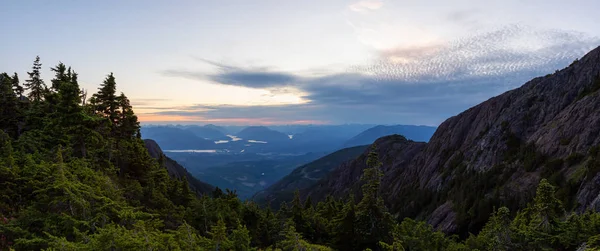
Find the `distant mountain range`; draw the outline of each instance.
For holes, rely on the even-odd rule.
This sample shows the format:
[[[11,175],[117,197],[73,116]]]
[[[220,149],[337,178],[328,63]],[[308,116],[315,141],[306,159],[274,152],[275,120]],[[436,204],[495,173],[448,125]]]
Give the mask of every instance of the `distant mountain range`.
[[[226,130],[223,128],[212,125],[206,125],[204,126],[189,126],[184,129],[193,133],[197,136],[204,139],[215,141],[222,140],[226,140],[230,138],[226,136],[227,134]]]
[[[215,144],[213,140],[208,140],[197,136],[194,132],[176,127],[162,126],[156,127],[142,127],[141,131],[143,139],[152,139],[158,143],[162,148],[167,150],[182,149],[215,149]]]
[[[293,134],[288,134],[263,126],[248,126],[234,133],[227,128],[213,125],[189,125],[185,126],[142,126],[142,137],[156,140],[165,150],[183,150],[192,149],[197,150],[226,149],[231,151],[262,152],[282,152],[295,153],[318,152],[331,152],[347,147],[370,144],[376,139],[383,136],[394,134],[399,134],[415,141],[427,141],[435,131],[435,127],[405,125],[383,126],[352,125],[304,126],[273,126],[277,128],[284,129]]]
[[[244,129],[235,135],[240,138],[243,139],[258,141],[269,143],[289,143],[291,138],[287,135],[278,131],[272,130],[267,127],[263,126],[249,126]]]
[[[370,128],[355,136],[349,140],[344,144],[344,147],[349,147],[363,145],[368,145],[373,143],[377,139],[385,136],[390,135],[396,134],[404,136],[410,140],[422,142],[427,142],[432,136],[436,129],[435,127],[424,126],[402,125],[397,125],[389,126],[379,125],[374,127]]]

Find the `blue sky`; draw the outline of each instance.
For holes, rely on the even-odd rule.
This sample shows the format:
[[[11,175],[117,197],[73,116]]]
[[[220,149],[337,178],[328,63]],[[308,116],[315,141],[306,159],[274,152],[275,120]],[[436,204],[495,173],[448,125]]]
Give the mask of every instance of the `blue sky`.
[[[109,72],[114,72],[120,90],[129,96],[140,119],[146,123],[283,124],[319,123],[332,124],[349,123],[414,124],[437,125],[447,118],[502,92],[519,86],[533,77],[553,72],[600,45],[599,15],[600,1],[592,0],[558,1],[553,0],[453,1],[366,0],[362,1],[256,1],[238,0],[216,1],[0,1],[0,26],[4,34],[0,53],[0,71],[17,72],[24,78],[36,54],[42,58],[46,82],[52,77],[48,69],[60,61],[72,66],[80,75],[81,85],[92,93]]]

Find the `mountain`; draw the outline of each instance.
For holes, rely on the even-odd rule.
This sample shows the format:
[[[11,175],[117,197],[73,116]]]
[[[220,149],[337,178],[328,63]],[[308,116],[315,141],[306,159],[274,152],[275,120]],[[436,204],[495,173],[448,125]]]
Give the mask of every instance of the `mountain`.
[[[600,91],[600,46],[564,69],[551,74],[533,79],[519,88],[503,93],[448,119],[441,124],[427,143],[411,142],[400,136],[390,136],[378,139],[376,143],[385,175],[382,180],[381,191],[387,206],[399,218],[409,217],[426,220],[437,228],[449,233],[457,233],[464,237],[470,232],[475,233],[483,226],[493,209],[505,205],[513,212],[526,206],[532,199],[537,184],[543,177],[559,187],[557,196],[568,210],[580,212],[588,209],[599,210],[600,204]],[[352,193],[359,196],[360,177],[365,166],[366,154],[353,161],[340,166],[329,175],[311,187],[302,191],[303,197],[311,196],[313,200],[322,200],[329,194],[339,197],[344,197]]]
[[[395,134],[402,135],[413,141],[426,142],[431,138],[436,129],[435,127],[425,126],[403,125],[397,125],[389,126],[379,125],[368,129],[355,136],[349,140],[343,145],[346,147],[350,147],[354,146],[371,144],[377,139],[384,136]]]
[[[235,135],[245,140],[252,140],[268,142],[268,143],[275,142],[289,142],[290,140],[289,136],[285,134],[268,128],[263,126],[249,126],[244,129]]]
[[[201,126],[193,125],[194,126],[189,126],[184,129],[187,130],[193,133],[197,136],[201,138],[210,140],[214,141],[223,140],[227,140],[229,139],[224,132],[225,130],[219,127],[212,125]]]
[[[327,151],[332,152],[341,149],[344,142],[345,142],[353,136],[371,127],[370,125],[328,125],[326,126],[315,126],[309,127],[302,131],[293,135],[292,140],[293,144],[296,148],[315,151]]]
[[[182,166],[172,159],[166,156],[162,151],[159,145],[153,140],[149,139],[145,139],[144,144],[149,153],[153,158],[158,160],[163,159],[168,172],[172,177],[180,179],[185,176],[191,189],[198,194],[204,194],[212,192],[215,188],[213,186],[206,183],[200,181],[193,176]]]
[[[289,174],[274,184],[254,195],[253,200],[262,205],[269,203],[276,206],[280,204],[284,201],[288,202],[292,200],[296,190],[301,190],[309,187],[325,176],[330,173],[332,169],[347,161],[354,159],[366,150],[368,146],[359,146],[342,149],[297,168]]]
[[[211,124],[206,124],[208,125],[204,125],[203,128],[212,129],[218,131],[224,135],[226,135],[230,133],[226,128],[219,126]]]
[[[284,156],[268,158],[264,157],[258,160],[240,161],[231,162],[220,165],[198,170],[192,171],[192,174],[223,189],[235,190],[241,199],[249,198],[257,192],[262,190],[279,180],[284,176],[288,174],[298,166],[323,156],[323,154],[313,153],[296,156]]]
[[[152,127],[142,127],[141,132],[144,139],[154,139],[163,149],[172,150],[198,149],[202,150],[207,149],[215,149],[216,144],[211,140],[204,139],[197,136],[191,131],[190,131],[176,127],[166,126],[156,126]]]

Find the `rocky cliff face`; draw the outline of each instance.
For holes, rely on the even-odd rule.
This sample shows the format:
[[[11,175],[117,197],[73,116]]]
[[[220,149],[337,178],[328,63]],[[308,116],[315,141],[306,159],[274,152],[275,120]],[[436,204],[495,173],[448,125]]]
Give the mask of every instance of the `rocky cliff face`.
[[[560,187],[557,194],[571,210],[600,209],[600,158],[598,148],[600,143],[600,46],[564,69],[547,76],[535,78],[521,87],[497,96],[448,119],[440,125],[428,143],[409,142],[404,139],[385,137],[377,141],[385,175],[382,184],[382,192],[389,209],[399,217],[415,217],[428,220],[433,225],[447,232],[463,234],[476,231],[481,227],[494,207],[506,205],[514,212],[529,201],[539,180],[545,177]],[[365,166],[366,153],[356,160],[338,167],[333,173],[314,186],[305,190],[303,194],[319,199],[328,194],[343,196],[359,190],[359,179]]]
[[[144,142],[146,148],[151,156],[156,159],[160,159],[162,157],[165,162],[165,166],[168,172],[172,177],[179,178],[185,177],[188,181],[190,188],[198,194],[203,194],[211,192],[214,190],[214,187],[206,183],[200,181],[194,177],[182,166],[175,161],[165,155],[158,144],[153,140],[149,139],[145,139]]]

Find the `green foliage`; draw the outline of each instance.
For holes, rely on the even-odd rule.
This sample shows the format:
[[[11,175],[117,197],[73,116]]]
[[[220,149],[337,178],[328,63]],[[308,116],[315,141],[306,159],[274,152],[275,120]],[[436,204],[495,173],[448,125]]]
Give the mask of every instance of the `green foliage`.
[[[514,134],[506,133],[508,159],[524,164],[531,171],[543,165],[542,175],[549,179],[541,181],[531,204],[518,212],[512,203],[495,211],[496,206],[511,200],[499,200],[496,192],[491,196],[485,192],[495,188],[511,177],[513,167],[499,165],[486,172],[478,172],[462,164],[462,152],[450,159],[452,152],[447,152],[446,159],[456,175],[446,197],[434,196],[426,190],[414,190],[407,195],[413,203],[405,213],[415,215],[423,211],[432,210],[431,205],[448,200],[454,201],[457,222],[468,226],[472,234],[463,241],[447,236],[426,223],[408,218],[399,223],[389,213],[381,195],[382,164],[379,160],[375,145],[369,155],[362,179],[362,198],[356,205],[352,196],[343,201],[329,196],[323,201],[313,201],[297,192],[290,204],[283,204],[278,212],[238,199],[235,191],[216,189],[209,195],[197,196],[190,188],[186,178],[178,179],[170,177],[161,160],[157,161],[149,155],[140,137],[138,120],[125,94],[116,95],[115,76],[109,75],[97,92],[87,101],[79,87],[76,73],[61,62],[52,69],[55,75],[49,90],[40,77],[41,62],[37,57],[24,88],[20,87],[17,75],[0,74],[0,229],[0,250],[351,250],[573,250],[585,244],[588,249],[600,249],[600,214],[593,212],[579,214],[567,213],[576,188],[583,179],[591,179],[600,169],[600,147],[591,148],[588,156],[573,155],[564,160],[545,161],[532,144],[523,144]],[[569,178],[557,171],[565,165],[579,167]],[[517,214],[511,220],[509,208]],[[508,131],[509,123],[503,123],[503,127]]]
[[[385,206],[382,198],[379,193],[381,181],[383,173],[379,168],[383,165],[379,160],[376,147],[373,143],[372,149],[367,158],[367,168],[363,172],[362,180],[364,183],[362,187],[362,199],[358,204],[356,208],[357,231],[360,241],[359,245],[365,248],[377,248],[380,242],[393,242],[391,234],[393,225],[393,218]]]

